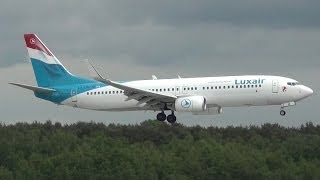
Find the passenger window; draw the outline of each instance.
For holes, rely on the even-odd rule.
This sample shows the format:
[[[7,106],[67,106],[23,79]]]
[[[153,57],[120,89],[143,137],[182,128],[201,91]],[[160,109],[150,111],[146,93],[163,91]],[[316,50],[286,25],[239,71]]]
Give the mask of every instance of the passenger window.
[[[163,91],[166,91],[166,89],[163,89]]]
[[[191,90],[193,90],[193,87],[191,87]]]
[[[96,95],[96,92],[94,92],[94,95]]]
[[[170,91],[170,88],[168,88],[168,91]]]
[[[190,90],[189,86],[187,89],[188,90]]]
[[[253,88],[254,88],[254,85],[250,86]]]
[[[172,88],[172,91],[174,91],[174,88]],[[178,90],[178,89],[177,88],[177,90]]]
[[[211,89],[213,89],[213,86],[211,86]]]
[[[215,89],[217,89],[217,86],[215,86]]]
[[[258,86],[261,87],[261,84]]]
[[[230,86],[228,86],[228,89],[230,89]]]
[[[205,87],[203,87],[203,90],[205,90]]]
[[[242,88],[242,85],[240,85],[240,88]]]
[[[219,86],[219,89],[221,89],[221,86]]]
[[[111,94],[111,91],[109,91],[109,94]]]
[[[195,87],[195,90],[197,90],[197,87]]]
[[[227,87],[223,86],[223,90],[224,89]]]
[[[113,91],[113,94],[115,94],[115,91]]]
[[[231,87],[234,88],[234,86]]]
[[[87,92],[87,95],[89,95],[89,92]]]

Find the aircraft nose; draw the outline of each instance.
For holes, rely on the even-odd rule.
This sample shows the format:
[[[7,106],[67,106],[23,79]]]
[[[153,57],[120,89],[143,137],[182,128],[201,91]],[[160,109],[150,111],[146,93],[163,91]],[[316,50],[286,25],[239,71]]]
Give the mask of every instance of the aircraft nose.
[[[302,92],[303,93],[305,97],[307,97],[313,94],[313,90],[310,88],[306,86],[302,86],[301,88]]]

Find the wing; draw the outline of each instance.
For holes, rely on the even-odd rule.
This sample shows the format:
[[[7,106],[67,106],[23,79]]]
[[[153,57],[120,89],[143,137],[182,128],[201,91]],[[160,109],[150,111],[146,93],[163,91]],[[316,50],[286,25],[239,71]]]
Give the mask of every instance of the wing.
[[[143,108],[150,109],[159,109],[164,108],[167,103],[174,103],[174,102],[177,97],[173,95],[158,93],[156,93],[152,91],[141,89],[137,87],[134,87],[120,83],[105,78],[101,76],[101,75],[93,65],[88,61],[90,66],[89,69],[97,74],[93,77],[95,77],[95,80],[99,81],[106,84],[110,85],[119,89],[124,90],[124,95],[128,96],[127,97],[126,101],[128,101],[134,99],[138,101],[137,105]]]

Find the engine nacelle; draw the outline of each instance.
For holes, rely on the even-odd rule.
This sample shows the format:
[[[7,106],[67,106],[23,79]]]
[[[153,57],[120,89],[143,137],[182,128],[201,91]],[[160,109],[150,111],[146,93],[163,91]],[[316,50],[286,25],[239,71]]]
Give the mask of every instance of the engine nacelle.
[[[188,97],[181,97],[177,99],[176,98],[175,105],[175,110],[178,112],[201,112],[206,111],[206,99],[202,96],[190,96]]]
[[[207,108],[207,110],[202,112],[195,112],[192,114],[197,115],[210,115],[221,114],[222,112],[222,107],[209,107],[211,108]]]

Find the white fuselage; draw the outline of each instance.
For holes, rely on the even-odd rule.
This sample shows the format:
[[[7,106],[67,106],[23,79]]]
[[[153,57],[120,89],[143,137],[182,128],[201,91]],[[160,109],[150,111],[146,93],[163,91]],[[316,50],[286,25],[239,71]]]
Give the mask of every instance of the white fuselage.
[[[174,95],[180,97],[196,95],[205,97],[208,108],[213,107],[226,107],[249,106],[280,105],[285,103],[296,102],[312,94],[311,89],[303,85],[301,85],[295,80],[288,78],[276,76],[269,76],[261,75],[251,76],[236,76],[214,77],[193,78],[171,79],[148,80],[132,81],[124,83],[123,84],[145,90],[152,91],[157,93]],[[154,110],[148,108],[134,99],[128,100],[126,95],[123,94],[124,91],[111,86],[104,86],[76,95],[62,102],[61,104],[87,109],[106,111],[119,111],[142,110]],[[291,82],[296,84],[289,85]]]

